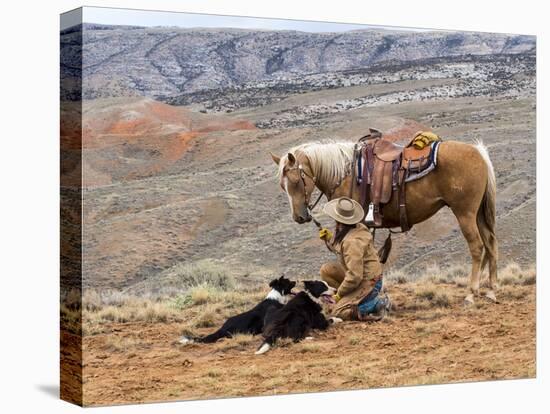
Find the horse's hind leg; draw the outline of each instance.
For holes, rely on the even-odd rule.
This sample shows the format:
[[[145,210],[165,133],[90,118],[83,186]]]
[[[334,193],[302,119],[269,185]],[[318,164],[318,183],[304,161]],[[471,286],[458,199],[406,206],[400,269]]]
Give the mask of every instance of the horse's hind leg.
[[[486,294],[486,297],[490,300],[496,303],[497,301],[495,292],[498,288],[497,277],[497,261],[495,256],[491,256],[489,260],[489,290]]]
[[[489,289],[485,296],[493,302],[497,302],[496,294],[495,293],[498,288],[497,273],[497,263],[498,245],[495,234],[489,230],[484,222],[478,220],[478,224],[485,246],[485,252],[481,272],[488,263],[489,271]]]
[[[468,244],[472,260],[472,263],[469,286],[470,292],[465,299],[465,304],[470,305],[474,303],[474,296],[479,295],[480,277],[480,271],[482,258],[484,250],[483,242],[477,225],[476,214],[469,214],[459,215],[455,213],[462,232]]]

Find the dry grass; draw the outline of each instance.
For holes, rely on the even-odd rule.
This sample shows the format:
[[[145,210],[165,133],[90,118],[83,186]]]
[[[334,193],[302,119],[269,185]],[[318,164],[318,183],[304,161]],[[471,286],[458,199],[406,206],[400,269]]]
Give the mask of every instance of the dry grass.
[[[415,295],[419,298],[431,301],[433,300],[437,293],[437,290],[436,286],[432,283],[428,283],[430,284],[423,285],[421,286],[416,290]]]
[[[193,320],[192,326],[196,328],[206,328],[215,326],[216,321],[217,319],[217,315],[220,314],[220,306],[214,305],[204,305],[202,309]]]
[[[451,307],[451,301],[447,293],[443,291],[435,283],[429,282],[425,283],[420,285],[415,291],[415,296],[420,299],[427,302],[429,306],[428,307]]]
[[[210,290],[205,286],[202,286],[195,288],[191,291],[190,296],[192,304],[197,305],[204,304],[208,302],[212,295],[211,290]]]
[[[351,335],[348,340],[348,343],[351,345],[359,345],[361,342],[361,337],[356,335]]]
[[[386,281],[390,284],[405,284],[414,282],[429,283],[436,285],[449,284],[463,288],[469,286],[470,264],[455,264],[446,267],[442,267],[436,264],[429,264],[424,268],[408,275],[402,270],[392,271],[386,275]],[[510,285],[531,285],[536,283],[536,268],[534,265],[524,266],[514,262],[510,262],[498,268],[498,283],[503,286]],[[481,276],[481,287],[488,287],[488,272],[486,269]],[[418,292],[419,296],[431,301],[433,297],[429,291]],[[441,305],[445,305],[445,298],[440,298]]]
[[[84,322],[103,322],[110,323],[108,322],[122,323],[139,321],[149,323],[167,322],[180,320],[180,315],[164,303],[136,299],[127,302],[123,305],[116,306],[110,305],[100,308],[94,312],[84,312]]]
[[[346,372],[346,380],[350,382],[357,382],[361,384],[365,384],[368,383],[369,377],[369,370],[365,368],[361,367],[359,368],[352,368]]]
[[[108,324],[113,323],[143,322],[152,323],[184,322],[184,327],[191,331],[195,329],[212,327],[218,324],[225,318],[243,311],[257,303],[265,294],[265,289],[241,288],[225,291],[206,282],[169,297],[150,295],[141,296],[109,290],[102,291],[87,289],[82,297],[83,321],[83,331],[85,335],[90,335],[107,332],[109,329]],[[78,315],[77,310],[64,306],[61,313],[67,320],[66,326],[78,327],[76,320]]]
[[[499,283],[504,286],[509,285],[531,285],[536,283],[536,267],[533,265],[526,268],[522,268],[521,266],[513,262],[509,262],[504,268],[500,270],[499,275]]]
[[[412,283],[416,281],[429,282],[437,284],[456,284],[456,281],[469,275],[470,267],[466,264],[455,264],[446,267],[442,267],[436,264],[429,264],[421,269],[413,271],[407,270],[393,270],[385,275],[385,280],[391,284],[401,284]]]
[[[226,272],[226,268],[212,260],[206,259],[191,263],[179,263],[167,269],[151,278],[149,278],[131,287],[127,292],[136,295],[151,295],[155,297],[169,296],[173,296],[189,289],[201,286],[203,287],[207,286],[211,288],[223,291],[228,291],[234,289],[236,285],[235,279]]]
[[[450,382],[443,373],[434,372],[426,375],[419,375],[418,377],[410,379],[410,385],[425,385],[440,384],[444,384]]]
[[[136,338],[126,337],[121,337],[117,335],[109,335],[105,342],[105,350],[112,352],[128,352],[133,349],[140,347],[142,343],[140,339]]]
[[[80,309],[74,309],[65,305],[64,303],[61,303],[60,308],[60,325],[63,329],[76,334],[80,335],[82,332],[82,314]]]
[[[392,270],[384,275],[384,279],[386,284],[404,284],[410,281],[411,280],[408,280],[407,276],[404,271],[398,270]]]
[[[224,352],[231,350],[238,350],[243,351],[254,347],[254,345],[259,345],[259,339],[253,335],[247,334],[238,334],[230,338],[226,338],[217,342],[215,345],[216,350]]]
[[[222,375],[222,371],[218,369],[210,369],[206,371],[206,375],[211,378],[217,378],[221,376]]]
[[[297,345],[297,351],[301,353],[313,353],[320,352],[322,349],[319,344],[313,342],[309,342],[305,341],[307,342],[302,342]]]
[[[85,289],[80,303],[80,291],[70,291],[64,296],[61,306],[62,325],[73,332],[80,332],[80,304],[82,308],[82,328],[84,335],[92,335],[111,331],[108,324],[133,322],[158,323],[180,322],[185,330],[191,334],[203,328],[211,328],[217,326],[230,316],[248,309],[264,297],[266,289],[263,285],[245,288],[233,284],[233,289],[223,290],[207,283],[195,285],[176,295],[169,297],[140,296],[110,290],[102,291]],[[453,306],[450,294],[454,289],[467,287],[469,266],[453,266],[442,269],[433,264],[419,272],[417,283],[405,281],[409,277],[401,271],[389,273],[386,282],[386,286],[399,285],[398,289],[402,290],[415,299],[402,306],[402,310],[413,311],[419,310],[437,313],[437,309],[444,309]],[[528,285],[536,283],[536,270],[534,266],[522,267],[514,263],[510,263],[499,270],[499,281],[502,286],[497,295],[505,299],[519,299],[523,293],[515,291],[514,285]],[[359,337],[351,336],[348,340],[350,345],[360,344]],[[306,344],[302,352],[314,352],[315,348],[309,349]],[[228,347],[236,346],[228,343]]]

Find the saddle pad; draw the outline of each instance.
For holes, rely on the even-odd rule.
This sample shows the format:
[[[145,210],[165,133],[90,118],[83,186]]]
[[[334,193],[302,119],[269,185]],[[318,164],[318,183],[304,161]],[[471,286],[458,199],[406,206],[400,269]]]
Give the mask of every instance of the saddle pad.
[[[410,173],[406,178],[405,182],[409,182],[417,180],[423,177],[432,171],[436,167],[437,163],[437,159],[439,144],[443,141],[439,140],[431,143],[431,147],[429,165],[425,169],[420,172],[416,173]],[[360,151],[355,167],[356,169],[356,181],[359,186],[364,179],[363,174],[363,167],[366,161],[363,154],[363,151]]]
[[[427,167],[421,171],[417,173],[409,173],[405,180],[406,183],[417,180],[425,176],[435,169],[437,165],[437,158],[440,141],[435,141],[430,145],[431,149],[429,162]]]

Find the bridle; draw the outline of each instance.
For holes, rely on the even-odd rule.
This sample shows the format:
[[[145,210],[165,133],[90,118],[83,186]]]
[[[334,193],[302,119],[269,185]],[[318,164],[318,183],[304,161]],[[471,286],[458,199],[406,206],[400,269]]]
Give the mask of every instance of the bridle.
[[[330,193],[326,193],[319,189],[320,193],[319,195],[313,203],[309,203],[308,197],[309,199],[310,194],[308,194],[306,182],[305,177],[311,179],[315,187],[317,183],[317,177],[310,174],[304,169],[302,163],[295,166],[288,168],[287,171],[299,170],[299,174],[304,190],[304,203],[309,211],[313,222],[317,225],[317,227],[321,228],[321,224],[316,220],[315,220],[311,214],[320,201],[324,194],[327,198],[328,201],[337,188],[341,185],[343,180],[354,170],[352,163],[351,169],[352,171],[348,171],[344,177],[333,187]]]
[[[311,179],[315,187],[317,181],[316,177],[306,172],[301,163],[299,165],[290,168],[286,171],[298,170],[301,181],[304,188],[304,203],[308,210],[311,219],[318,229],[322,229],[322,225],[319,221],[315,219],[311,213],[320,201],[323,195],[326,195],[328,201],[330,196],[326,194],[321,190],[319,195],[314,203],[308,203],[308,194],[306,182],[305,177]],[[332,253],[337,253],[326,238],[324,241],[326,246]],[[343,178],[331,192],[331,196],[336,189],[340,186],[343,180]]]
[[[315,189],[317,179],[316,177],[306,172],[303,167],[302,164],[298,164],[298,166],[292,167],[286,171],[296,170],[297,168],[304,190],[304,203],[308,211],[310,217],[313,222],[317,227],[317,228],[322,229],[322,225],[319,221],[315,219],[311,213],[318,204],[325,193],[319,189],[320,193],[314,203],[309,203],[307,187],[305,177],[307,177],[312,180]],[[326,239],[325,243],[330,250],[330,247]]]
[[[320,193],[314,203],[309,203],[309,197],[307,189],[307,184],[305,178],[306,177],[312,180],[315,189],[316,181],[317,183],[317,178],[305,171],[301,163],[297,165],[299,166],[291,167],[287,171],[295,170],[299,170],[299,174],[304,190],[304,203],[307,207],[310,212],[315,208],[320,201],[322,197],[325,193],[320,190]],[[313,220],[317,225],[317,221],[313,219]]]

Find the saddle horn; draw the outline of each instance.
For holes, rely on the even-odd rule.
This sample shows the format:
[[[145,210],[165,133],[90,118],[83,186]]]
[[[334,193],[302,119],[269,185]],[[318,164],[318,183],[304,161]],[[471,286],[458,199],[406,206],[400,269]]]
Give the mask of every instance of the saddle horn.
[[[358,139],[358,142],[362,142],[366,140],[381,138],[382,136],[382,132],[378,130],[373,128],[369,128],[369,133]]]

